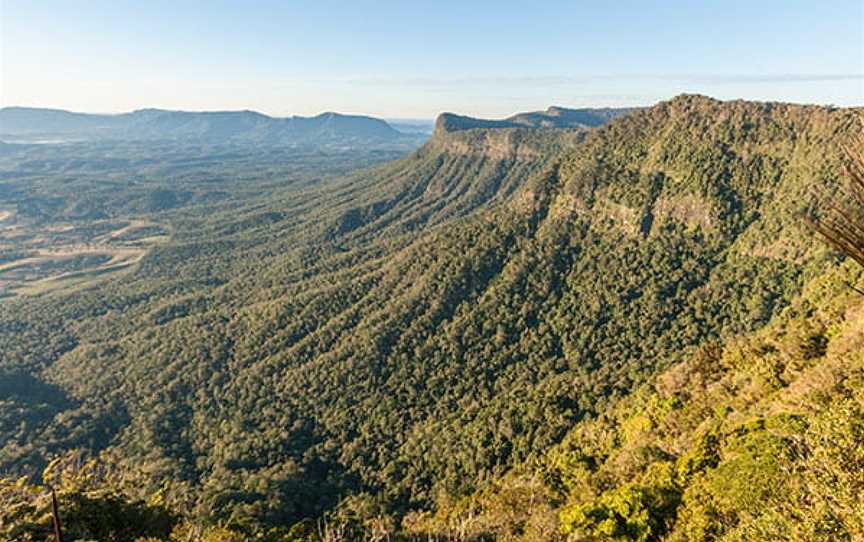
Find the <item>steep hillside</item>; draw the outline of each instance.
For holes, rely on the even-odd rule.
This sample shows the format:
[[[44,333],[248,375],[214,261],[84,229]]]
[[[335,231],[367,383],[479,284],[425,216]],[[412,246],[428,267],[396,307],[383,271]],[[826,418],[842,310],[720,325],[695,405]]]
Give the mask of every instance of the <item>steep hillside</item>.
[[[839,260],[798,225],[814,179],[836,187],[841,159],[837,145],[859,129],[859,113],[853,110],[741,102],[725,102],[685,95],[589,130],[452,126],[445,116],[430,143],[399,161],[252,208],[230,208],[178,224],[172,244],[152,250],[127,279],[70,295],[4,304],[0,318],[1,370],[34,393],[6,398],[0,461],[4,469],[39,468],[49,455],[65,448],[110,449],[158,479],[182,480],[199,495],[200,514],[242,523],[240,517],[285,526],[343,505],[396,517],[439,500],[467,495],[524,461],[542,457],[586,417],[600,414],[656,375],[710,342],[759,329],[797,299],[805,285],[833,268]]]
[[[864,451],[860,448],[864,432],[864,358],[862,354],[864,314],[861,296],[848,286],[862,282],[862,270],[851,262],[812,281],[797,300],[759,331],[706,344],[606,411],[576,424],[563,440],[535,462],[521,466],[472,495],[456,500],[441,499],[437,512],[413,514],[406,523],[415,536],[444,536],[460,531],[463,539],[530,540],[705,540],[816,541],[857,540],[864,532]]]

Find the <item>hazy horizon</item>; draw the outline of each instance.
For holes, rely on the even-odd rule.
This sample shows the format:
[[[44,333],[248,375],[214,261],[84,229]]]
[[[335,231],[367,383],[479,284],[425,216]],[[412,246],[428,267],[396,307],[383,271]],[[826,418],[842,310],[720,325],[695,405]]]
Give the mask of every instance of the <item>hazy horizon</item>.
[[[95,1],[83,6],[51,1],[37,4],[13,0],[0,0],[0,106],[47,107],[74,111],[112,114],[146,108],[201,111],[250,109],[272,116],[309,116],[328,111],[396,119],[430,119],[444,111],[495,118],[556,105],[575,108],[644,106],[687,92],[722,98],[851,106],[864,104],[864,8],[858,1],[839,1],[827,6],[808,2],[766,2],[755,5],[740,1],[694,6],[628,2],[614,7],[553,2],[538,6],[520,2],[435,5],[435,10],[395,2],[371,3],[299,2],[286,6],[268,0],[240,13],[227,2],[147,3]]]
[[[462,115],[464,112],[453,110],[443,110],[428,117],[399,117],[383,115],[376,115],[361,111],[345,111],[325,110],[303,115],[290,113],[282,114],[270,114],[255,108],[233,109],[227,109],[163,108],[144,105],[127,110],[111,111],[89,111],[46,106],[36,106],[16,104],[1,104],[0,109],[9,108],[26,108],[63,111],[71,113],[112,116],[126,114],[141,110],[153,109],[166,111],[200,113],[249,112],[261,114],[274,118],[281,118],[300,117],[309,118],[330,113],[352,116],[367,116],[380,119],[392,123],[433,123],[439,115],[449,113]],[[502,120],[517,114],[539,111],[544,111],[552,107],[557,107],[577,109],[592,109],[617,108],[621,109],[649,107],[685,94],[697,95],[705,95],[699,93],[678,93],[652,102],[627,105],[606,105],[601,103],[590,105],[577,106],[555,103],[529,110],[520,110],[496,116],[475,115],[480,118],[498,119]],[[789,103],[800,105],[824,105],[842,107],[864,107],[864,102],[844,105],[831,103],[803,102],[752,99],[742,98],[719,98],[709,95],[704,96],[723,101],[732,101],[736,100]]]

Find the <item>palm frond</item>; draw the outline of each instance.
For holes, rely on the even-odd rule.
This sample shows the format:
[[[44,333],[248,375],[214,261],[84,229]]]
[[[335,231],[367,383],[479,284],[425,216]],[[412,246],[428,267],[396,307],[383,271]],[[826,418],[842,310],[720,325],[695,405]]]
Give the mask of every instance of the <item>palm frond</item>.
[[[864,154],[860,149],[864,148],[864,138],[857,140],[856,149],[845,145],[843,149],[847,157],[844,167],[847,183],[843,189],[832,195],[820,194],[818,206],[820,213],[819,217],[808,217],[809,224],[830,244],[847,255],[864,267]]]

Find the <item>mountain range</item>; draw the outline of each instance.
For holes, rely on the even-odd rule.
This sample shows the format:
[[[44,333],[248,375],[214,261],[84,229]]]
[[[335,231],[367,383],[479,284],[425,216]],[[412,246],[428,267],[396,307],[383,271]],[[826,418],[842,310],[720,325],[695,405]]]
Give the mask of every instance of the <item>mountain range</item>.
[[[193,139],[209,141],[289,145],[344,144],[348,145],[392,143],[409,138],[382,120],[366,116],[344,115],[330,112],[311,117],[299,117],[275,118],[251,111],[194,112],[145,109],[113,115],[75,113],[61,110],[15,107],[0,108],[0,138],[43,137],[86,139]]]
[[[128,140],[186,140],[296,146],[346,145],[353,146],[407,143],[422,141],[425,137],[423,125],[417,123],[405,125],[406,132],[399,131],[383,120],[371,117],[328,112],[312,117],[297,116],[277,118],[251,111],[196,112],[142,109],[120,115],[76,113],[63,110],[20,107],[0,108],[0,138],[19,140],[92,140],[105,139]],[[437,123],[449,129],[458,126],[565,128],[595,126],[629,110],[601,109],[569,109],[553,107],[544,112],[523,113],[501,121],[485,121],[443,114]]]

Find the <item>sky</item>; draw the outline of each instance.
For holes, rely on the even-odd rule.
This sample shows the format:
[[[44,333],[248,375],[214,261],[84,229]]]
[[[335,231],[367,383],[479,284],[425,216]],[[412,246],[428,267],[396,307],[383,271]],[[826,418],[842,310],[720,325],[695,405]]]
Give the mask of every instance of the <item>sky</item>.
[[[368,114],[388,118],[428,119],[444,111],[494,118],[555,105],[576,107],[649,105],[682,93],[700,93],[723,99],[747,99],[864,106],[864,0],[541,1],[439,0],[435,1],[171,0],[0,0],[0,106],[50,107],[89,112],[121,112],[146,107],[193,110],[251,109],[275,116],[308,115],[326,111]]]

